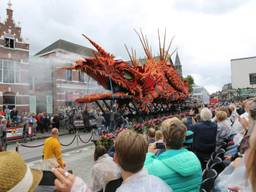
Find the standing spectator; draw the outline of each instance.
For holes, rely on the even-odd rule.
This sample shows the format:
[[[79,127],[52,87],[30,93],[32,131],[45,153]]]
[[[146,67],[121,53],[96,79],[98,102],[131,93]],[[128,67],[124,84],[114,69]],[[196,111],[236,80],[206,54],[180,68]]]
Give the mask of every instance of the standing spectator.
[[[45,120],[44,124],[45,122],[45,128],[46,132],[48,132],[51,124],[49,115],[47,115],[47,113],[44,114]],[[55,128],[56,128],[56,127],[55,126]]]
[[[103,189],[104,192],[106,184],[112,180],[113,180],[117,179],[121,177],[120,172],[120,170],[116,163],[112,160],[114,159],[108,155],[105,147],[101,145],[99,145],[95,147],[94,158],[95,163],[92,168],[92,188],[94,192],[97,192]]]
[[[11,112],[9,108],[8,109],[8,105],[7,107],[6,105],[5,112],[6,117],[5,117],[7,121],[11,120]]]
[[[10,111],[10,116],[12,121],[17,122],[18,118],[17,120],[18,112],[16,109],[17,108],[13,108],[11,112]]]
[[[5,116],[5,114],[4,109],[0,111],[0,116]]]
[[[52,123],[52,127],[54,127],[58,129],[59,129],[59,124],[60,120],[58,114],[56,114],[53,116]]]
[[[65,164],[63,160],[62,161],[62,156],[61,145],[59,139],[59,133],[57,128],[53,128],[51,132],[51,137],[47,138],[44,142],[43,154],[43,158],[44,160],[51,159],[56,159],[58,163],[62,168],[65,167]]]
[[[90,125],[89,118],[90,118],[87,108],[87,106],[82,113],[83,120],[85,128],[85,130],[89,131],[90,129]]]
[[[104,119],[103,115],[101,111],[96,119],[96,125],[98,129],[103,130],[104,130],[105,118]]]
[[[40,129],[41,133],[44,133],[45,127],[45,120],[44,113],[41,113],[40,124]]]
[[[5,150],[7,149],[7,145],[6,132],[6,126],[7,122],[6,119],[2,119],[1,121],[0,128],[0,152]]]
[[[38,132],[39,130],[42,134],[43,132],[43,123],[42,125],[43,119],[43,113],[39,113],[36,117],[37,122],[37,126]]]
[[[149,145],[149,147],[144,166],[148,170],[150,174],[157,176],[164,180],[174,191],[184,192],[191,191],[199,191],[202,177],[202,172],[200,162],[194,153],[189,151],[183,147],[183,143],[185,139],[186,130],[186,126],[177,118],[166,119],[166,120],[162,122],[161,127],[166,145],[166,151],[161,154],[157,157],[154,154],[156,149]]]
[[[217,124],[212,122],[211,123],[212,116],[212,112],[207,108],[203,108],[200,113],[201,122],[197,123],[193,126],[191,127],[191,131],[193,131],[193,144],[192,148],[194,152],[197,156],[201,162],[204,168],[204,166],[206,162],[210,157],[211,153],[215,151],[216,143],[217,128]]]

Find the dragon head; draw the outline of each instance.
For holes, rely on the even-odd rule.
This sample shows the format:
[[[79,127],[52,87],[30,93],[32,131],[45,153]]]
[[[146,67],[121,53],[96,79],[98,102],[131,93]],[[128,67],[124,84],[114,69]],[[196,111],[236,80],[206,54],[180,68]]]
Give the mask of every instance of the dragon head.
[[[134,95],[141,97],[142,93],[142,89],[138,83],[142,75],[139,71],[128,63],[121,59],[117,59],[112,55],[108,53],[102,48],[97,44],[86,36],[83,36],[98,50],[94,52],[94,57],[87,57],[79,60],[74,63],[72,69],[80,70],[86,73],[95,80],[101,85],[105,88],[109,90],[113,90],[113,92],[122,92]]]

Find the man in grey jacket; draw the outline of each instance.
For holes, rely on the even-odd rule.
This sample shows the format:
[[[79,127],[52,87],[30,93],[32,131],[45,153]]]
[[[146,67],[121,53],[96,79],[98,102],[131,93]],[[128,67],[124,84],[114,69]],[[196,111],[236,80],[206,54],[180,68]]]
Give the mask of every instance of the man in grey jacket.
[[[2,119],[1,121],[0,128],[0,151],[5,151],[7,148],[6,131],[6,119]]]

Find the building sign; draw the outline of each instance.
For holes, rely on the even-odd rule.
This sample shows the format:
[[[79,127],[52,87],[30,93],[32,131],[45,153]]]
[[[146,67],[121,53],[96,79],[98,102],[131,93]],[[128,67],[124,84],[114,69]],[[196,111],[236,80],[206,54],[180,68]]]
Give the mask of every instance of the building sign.
[[[29,96],[29,111],[33,113],[36,113],[36,96]]]
[[[23,126],[21,127],[17,127],[7,128],[7,133],[6,137],[7,135],[7,140],[12,140],[21,139],[23,136]]]
[[[53,100],[51,95],[47,95],[46,98],[46,112],[52,114],[53,112]]]
[[[256,73],[251,73],[253,74],[249,74],[249,78],[250,82],[251,85],[256,84]]]
[[[243,89],[238,89],[238,92],[240,96],[252,96],[252,97],[256,96],[256,89],[250,88],[241,88]]]

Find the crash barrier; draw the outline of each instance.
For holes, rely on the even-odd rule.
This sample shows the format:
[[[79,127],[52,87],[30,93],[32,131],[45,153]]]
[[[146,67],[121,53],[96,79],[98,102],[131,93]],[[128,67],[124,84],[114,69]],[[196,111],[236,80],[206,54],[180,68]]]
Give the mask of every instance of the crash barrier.
[[[85,142],[79,134],[78,133],[78,137],[81,142],[85,144],[89,143],[92,139],[93,139],[94,133],[95,135],[94,130],[92,130],[91,134],[88,140],[86,141]]]
[[[73,144],[76,139],[77,141],[77,148],[79,145],[79,140],[84,144],[86,144],[90,142],[93,138],[94,133],[95,135],[94,131],[92,131],[90,136],[87,141],[84,141],[78,132],[79,131],[77,131],[70,143],[66,144],[64,144],[60,142],[61,145],[65,147],[69,146]],[[19,152],[19,147],[32,148],[36,148],[41,147],[45,144],[44,143],[36,145],[27,145],[23,143],[17,142],[16,143],[16,151]]]

